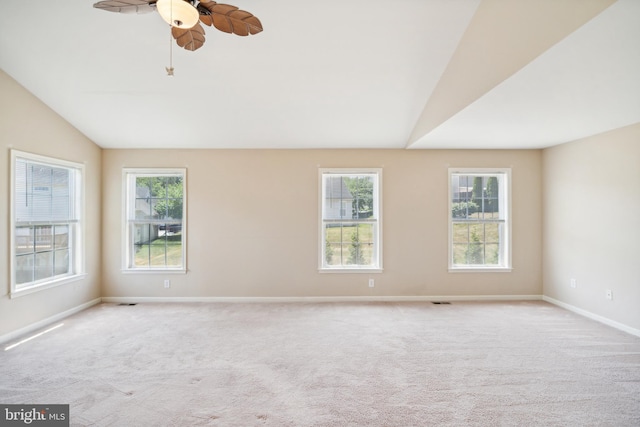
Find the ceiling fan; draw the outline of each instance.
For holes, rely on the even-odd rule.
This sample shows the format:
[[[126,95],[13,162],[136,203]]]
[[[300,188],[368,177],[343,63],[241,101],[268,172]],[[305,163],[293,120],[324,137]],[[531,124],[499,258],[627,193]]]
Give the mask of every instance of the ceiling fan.
[[[93,4],[95,8],[112,12],[125,13],[147,13],[157,10],[165,21],[171,25],[171,34],[179,46],[190,51],[194,51],[202,47],[205,41],[205,33],[201,23],[227,33],[243,36],[257,34],[263,30],[260,20],[249,12],[241,10],[234,6],[210,0],[104,0]]]

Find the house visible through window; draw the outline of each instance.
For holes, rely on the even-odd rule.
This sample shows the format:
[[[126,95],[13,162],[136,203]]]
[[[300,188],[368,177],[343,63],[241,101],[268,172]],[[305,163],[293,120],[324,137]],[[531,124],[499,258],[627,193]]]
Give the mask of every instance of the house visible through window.
[[[126,227],[125,270],[185,270],[185,207],[185,169],[139,169],[133,170],[125,169],[126,198],[127,202],[125,223]]]
[[[321,189],[320,194],[321,204],[320,259],[319,264],[321,270],[364,270],[368,271],[381,269],[380,194],[380,180],[381,170],[347,169],[320,169]]]
[[[449,223],[450,237],[449,241],[450,253],[449,267],[453,270],[460,269],[507,269],[511,268],[510,253],[510,220],[509,185],[510,171],[506,169],[460,169],[450,171],[450,208]]]
[[[17,151],[13,150],[12,155],[12,257],[11,294],[14,295],[62,283],[81,274],[83,257],[82,248],[81,186],[83,177],[83,165]]]

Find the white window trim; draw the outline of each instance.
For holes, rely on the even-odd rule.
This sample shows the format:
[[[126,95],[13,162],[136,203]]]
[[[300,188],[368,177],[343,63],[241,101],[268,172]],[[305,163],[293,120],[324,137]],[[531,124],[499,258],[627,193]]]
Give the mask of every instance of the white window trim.
[[[448,190],[447,195],[448,201],[447,205],[448,229],[448,271],[451,273],[476,273],[480,272],[493,273],[499,273],[510,272],[513,270],[512,265],[512,221],[511,217],[512,211],[512,191],[511,168],[448,168]],[[506,178],[506,198],[505,229],[507,235],[504,242],[506,246],[504,252],[507,258],[506,262],[504,266],[471,266],[457,267],[453,265],[453,223],[451,214],[452,208],[452,195],[451,178],[452,174],[459,174],[478,175],[485,174],[490,175],[499,173],[504,174]]]
[[[86,259],[85,252],[85,187],[84,183],[85,177],[85,164],[11,149],[10,182],[9,202],[10,210],[10,235],[9,239],[10,249],[10,287],[9,298],[19,297],[55,287],[78,281],[86,277],[85,263]],[[15,190],[15,165],[18,158],[47,165],[59,166],[75,170],[76,196],[75,200],[78,219],[75,228],[71,258],[74,272],[67,275],[35,282],[30,285],[17,287],[15,279],[16,275],[16,254],[15,247],[16,243]]]
[[[121,272],[128,274],[147,274],[151,273],[174,274],[186,274],[187,270],[187,197],[188,190],[187,183],[187,168],[123,168],[122,173],[122,212],[123,218],[121,226],[122,250],[122,262]],[[134,268],[129,266],[130,248],[128,235],[129,229],[128,223],[129,201],[129,182],[128,177],[131,173],[136,176],[141,176],[148,175],[152,176],[161,175],[182,174],[183,180],[183,206],[182,229],[182,257],[183,263],[182,267],[136,267]]]
[[[318,239],[319,243],[318,250],[318,271],[321,273],[383,273],[383,242],[382,197],[382,188],[383,172],[382,168],[318,168],[318,216],[319,232]],[[323,260],[325,242],[324,238],[323,217],[323,204],[324,200],[323,187],[323,175],[327,173],[344,174],[351,174],[355,175],[364,174],[376,174],[378,178],[376,186],[373,190],[377,193],[376,206],[378,215],[377,220],[378,241],[377,242],[377,253],[378,265],[374,267],[363,266],[361,267],[347,267],[349,268],[337,267],[329,268],[324,266],[324,258]]]

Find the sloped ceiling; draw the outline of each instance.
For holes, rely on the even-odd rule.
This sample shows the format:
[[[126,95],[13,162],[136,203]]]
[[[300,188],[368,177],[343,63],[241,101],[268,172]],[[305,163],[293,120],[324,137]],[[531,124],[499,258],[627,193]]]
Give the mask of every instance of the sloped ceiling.
[[[470,0],[326,1],[322,2],[231,0],[233,4],[260,17],[265,31],[255,36],[237,37],[206,27],[206,45],[194,52],[184,51],[171,42],[168,27],[156,12],[137,15],[111,13],[93,8],[93,0],[38,1],[2,0],[0,7],[0,68],[103,148],[538,148],[554,145],[640,122],[640,0]],[[175,76],[166,76],[172,51]]]

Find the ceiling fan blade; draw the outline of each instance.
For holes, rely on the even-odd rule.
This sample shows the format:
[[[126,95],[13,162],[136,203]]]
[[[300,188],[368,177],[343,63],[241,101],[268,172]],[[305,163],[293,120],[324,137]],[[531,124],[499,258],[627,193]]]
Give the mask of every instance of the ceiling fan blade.
[[[179,46],[187,50],[194,51],[202,47],[205,41],[205,31],[198,22],[194,27],[188,29],[175,27],[170,28],[172,35]]]
[[[262,25],[258,18],[246,11],[240,10],[236,6],[225,4],[220,4],[214,1],[206,1],[200,1],[197,7],[200,14],[200,21],[206,25],[210,26],[212,25],[219,30],[224,32],[241,36],[246,36],[250,34],[257,34],[263,30]]]
[[[92,6],[95,8],[112,12],[131,14],[137,13],[138,14],[151,12],[155,10],[155,6],[156,0],[104,0],[96,3]]]

